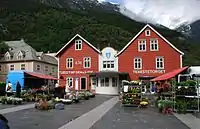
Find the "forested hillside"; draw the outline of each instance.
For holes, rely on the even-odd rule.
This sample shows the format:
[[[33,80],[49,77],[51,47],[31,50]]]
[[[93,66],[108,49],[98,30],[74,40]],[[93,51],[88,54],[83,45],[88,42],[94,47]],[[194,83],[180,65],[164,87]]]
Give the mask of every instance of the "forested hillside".
[[[103,5],[91,8],[89,8],[89,4],[84,4],[88,2],[82,2],[81,8],[66,6],[61,7],[53,5],[51,7],[51,3],[45,4],[44,0],[42,5],[39,0],[0,0],[0,7],[1,8],[0,15],[0,41],[11,40],[18,40],[24,37],[24,40],[38,51],[45,51],[56,52],[71,38],[78,33],[84,37],[94,45],[96,46],[99,45],[101,49],[109,44],[117,50],[121,50],[142,28],[146,24],[139,23],[128,18],[115,11],[108,11],[107,9],[109,5],[106,5],[105,11]],[[177,32],[164,28],[156,28],[161,34],[169,40],[177,47],[185,53],[184,60],[185,65],[191,64],[192,65],[198,65],[200,62],[199,50],[198,49],[200,46],[197,44],[193,44],[187,40],[184,39],[183,35]]]

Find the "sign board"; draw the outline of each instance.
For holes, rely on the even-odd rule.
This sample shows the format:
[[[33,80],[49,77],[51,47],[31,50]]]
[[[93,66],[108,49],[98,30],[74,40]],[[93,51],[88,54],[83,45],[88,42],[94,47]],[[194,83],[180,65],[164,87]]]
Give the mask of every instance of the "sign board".
[[[136,74],[164,74],[165,72],[165,70],[133,70],[133,73]]]
[[[60,71],[60,74],[82,74],[93,73],[93,71]]]

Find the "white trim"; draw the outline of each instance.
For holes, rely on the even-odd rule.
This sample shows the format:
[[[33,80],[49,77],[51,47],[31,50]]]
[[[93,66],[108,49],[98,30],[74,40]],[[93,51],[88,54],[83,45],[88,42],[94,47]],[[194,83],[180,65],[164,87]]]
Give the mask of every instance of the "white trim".
[[[152,30],[149,29],[145,30],[145,36],[149,37],[150,35],[151,37],[151,31]],[[149,30],[149,36],[147,33]]]
[[[24,56],[21,50],[20,49],[16,55],[18,60],[20,60],[24,58]],[[18,57],[22,56],[21,57],[21,58]]]
[[[66,69],[73,69],[74,67],[73,68],[74,64],[74,59],[70,57],[71,58],[66,58],[66,63],[65,66],[66,64]],[[72,67],[68,67],[67,65],[68,61],[67,62],[68,59],[72,59]]]
[[[5,60],[10,60],[11,58],[11,56],[9,52],[7,51],[4,56]],[[9,57],[9,59],[6,58]]]
[[[24,64],[25,68],[24,66],[24,70],[26,70],[26,65],[27,64],[23,63],[20,64],[20,70],[23,70],[21,69],[22,67],[21,66]]]
[[[133,63],[134,67],[134,70],[141,70],[143,65],[143,63],[142,58],[138,57],[135,57],[133,61],[134,65]],[[141,60],[140,65],[141,67],[140,68],[136,68],[135,65],[135,61],[136,59],[140,59]]]
[[[138,51],[141,52],[145,52],[147,49],[147,43],[146,39],[138,39]],[[143,45],[144,44],[145,45],[145,49],[144,50],[140,50],[140,45],[142,44]],[[144,41],[144,43],[142,42],[139,41]]]
[[[84,57],[83,60],[83,68],[88,69],[86,68],[91,68],[91,64],[92,60],[91,62],[91,57]],[[85,58],[89,58],[89,67],[85,67]]]
[[[150,41],[150,51],[159,51],[159,43],[157,38],[151,38]],[[153,49],[155,50],[152,50],[152,44],[156,44],[151,42],[152,40],[156,40],[157,42],[157,50]],[[154,47],[155,47],[155,46],[154,45]]]
[[[60,78],[60,73],[59,75],[60,71],[60,67],[59,69],[60,65],[60,56],[58,56],[58,68],[56,69],[58,69],[57,73],[57,77],[58,79],[57,83],[60,85],[59,83],[60,81],[59,82]]]
[[[81,39],[77,39],[79,40],[75,40],[75,50],[78,51],[82,50],[82,43],[83,43]],[[76,48],[77,44],[79,44],[77,45],[81,44],[81,48],[79,49]],[[79,41],[80,41],[80,42],[79,43]]]
[[[87,89],[87,77],[83,76],[84,77],[80,77],[80,90],[86,90]],[[82,89],[81,79],[84,78],[86,79],[85,82],[85,89]]]
[[[77,34],[69,41],[68,42],[68,43],[63,46],[56,54],[55,57],[58,57],[59,53],[64,49],[77,37],[81,38],[82,40],[95,50],[99,53],[101,53],[101,51],[99,50],[90,43],[88,41],[78,34]]]
[[[73,77],[66,77],[66,87],[68,83],[68,79],[71,79],[72,81],[72,86],[70,87],[73,87]],[[69,84],[68,87],[70,88]]]
[[[163,69],[165,69],[165,60],[163,56],[156,56],[155,60],[156,66],[157,71],[158,70]],[[157,65],[157,60],[158,58],[162,58],[163,62],[163,67],[162,68],[158,68]]]
[[[9,67],[9,71],[12,71],[15,70],[15,66],[14,64],[10,64]],[[14,65],[13,70],[11,70],[11,65],[13,65],[13,67]]]
[[[152,27],[148,24],[141,30],[140,31],[127,45],[117,54],[114,56],[118,56],[124,51],[126,51],[124,50],[130,46],[128,45],[131,45],[136,38],[148,27],[153,31],[167,43],[174,49],[182,55],[183,55],[185,54],[178,49],[165,38],[160,34]]]
[[[182,63],[183,60],[182,59],[183,55],[180,55],[180,68],[184,67],[183,66],[183,61]]]

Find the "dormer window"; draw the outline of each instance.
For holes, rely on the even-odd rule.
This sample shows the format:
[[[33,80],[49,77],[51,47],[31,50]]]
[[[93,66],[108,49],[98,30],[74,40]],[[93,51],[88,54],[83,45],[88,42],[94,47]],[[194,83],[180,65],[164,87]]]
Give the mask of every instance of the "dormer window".
[[[5,56],[5,60],[10,60],[11,58],[11,56],[9,52],[6,52]]]
[[[82,50],[82,40],[75,40],[75,50]]]
[[[17,57],[18,60],[20,60],[24,58],[24,54],[20,51],[19,50]]]
[[[145,32],[145,36],[150,36],[151,35],[151,31],[150,30],[146,30]]]

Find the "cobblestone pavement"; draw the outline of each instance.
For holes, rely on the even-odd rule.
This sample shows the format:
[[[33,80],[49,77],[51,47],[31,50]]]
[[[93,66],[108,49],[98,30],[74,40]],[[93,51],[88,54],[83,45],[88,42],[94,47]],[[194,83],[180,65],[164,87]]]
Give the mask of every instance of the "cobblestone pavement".
[[[190,129],[180,121],[174,116],[170,115],[164,115],[159,113],[153,108],[140,109],[135,107],[123,107],[118,103],[104,116],[89,129]]]
[[[43,111],[39,111],[35,109],[33,109],[23,110],[6,114],[5,113],[5,117],[9,120],[9,124],[11,128],[12,129],[57,129],[63,125],[78,117],[79,117],[83,114],[102,104],[104,102],[112,98],[114,96],[97,95],[96,97],[89,100],[85,100],[78,104],[67,105],[65,108],[65,110],[57,110]]]

